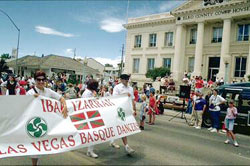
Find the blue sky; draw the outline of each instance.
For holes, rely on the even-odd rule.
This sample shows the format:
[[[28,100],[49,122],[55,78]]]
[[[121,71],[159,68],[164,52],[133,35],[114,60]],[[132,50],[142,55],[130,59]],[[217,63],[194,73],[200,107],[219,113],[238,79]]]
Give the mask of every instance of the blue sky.
[[[4,10],[14,21],[21,30],[19,57],[36,54],[37,56],[53,54],[70,57],[73,57],[73,51],[75,47],[77,56],[84,58],[85,56],[94,58],[103,64],[108,63],[115,64],[120,61],[122,44],[125,44],[125,37],[126,31],[122,26],[126,21],[127,8],[128,0],[106,0],[58,1],[34,1],[0,1],[0,9]],[[129,8],[128,17],[136,17],[170,11],[185,1],[179,0],[167,0],[163,1],[145,0],[129,0]],[[5,53],[11,53],[12,49],[17,47],[17,31],[6,16],[0,12],[0,20],[1,24],[0,29],[1,42],[0,43],[0,54]]]

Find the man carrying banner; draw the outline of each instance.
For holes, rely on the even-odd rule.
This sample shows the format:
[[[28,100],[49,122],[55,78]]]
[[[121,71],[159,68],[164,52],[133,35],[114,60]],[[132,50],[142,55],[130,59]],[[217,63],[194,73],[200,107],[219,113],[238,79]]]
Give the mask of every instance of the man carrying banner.
[[[133,88],[130,86],[128,84],[130,76],[126,74],[122,74],[120,77],[121,83],[115,86],[113,92],[113,96],[121,95],[124,94],[128,94],[129,98],[131,95],[132,99],[132,103],[134,112],[134,116],[136,116],[136,107],[134,99],[135,98],[134,95]],[[129,154],[131,154],[135,152],[135,150],[134,150],[130,147],[129,147],[127,139],[127,137],[123,137],[122,140],[125,147],[126,152]],[[111,146],[113,143],[115,142],[111,142]]]
[[[46,76],[45,72],[41,71],[37,71],[35,74],[36,85],[25,94],[28,95],[35,95],[33,96],[38,97],[40,95],[46,97],[52,98],[60,101],[61,105],[63,105],[63,108],[62,113],[64,118],[66,118],[68,116],[68,112],[65,99],[59,94],[48,88],[45,88],[45,84]],[[37,165],[38,161],[38,160],[40,156],[34,156],[36,155],[32,156],[31,155],[32,160],[32,164],[33,166]]]
[[[96,93],[98,86],[98,82],[96,80],[92,79],[90,79],[87,84],[87,87],[82,95],[82,98],[96,97],[97,91]],[[90,146],[88,147],[87,156],[94,158],[98,158],[98,155],[95,153],[94,153],[93,149],[94,151],[94,146]]]

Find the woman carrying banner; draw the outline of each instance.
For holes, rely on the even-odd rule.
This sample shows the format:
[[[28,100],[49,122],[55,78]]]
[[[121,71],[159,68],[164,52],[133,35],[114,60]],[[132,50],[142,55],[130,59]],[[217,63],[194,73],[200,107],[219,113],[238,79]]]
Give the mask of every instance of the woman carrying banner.
[[[64,118],[66,118],[68,116],[68,112],[65,99],[60,95],[52,90],[48,88],[45,88],[46,75],[45,72],[41,71],[37,71],[35,74],[36,85],[25,94],[28,95],[35,95],[33,96],[38,97],[40,95],[42,96],[51,98],[60,101],[61,105],[63,105],[63,108],[62,113]],[[36,166],[40,157],[41,156],[33,155],[35,156],[31,156],[32,160],[32,165],[35,166]]]

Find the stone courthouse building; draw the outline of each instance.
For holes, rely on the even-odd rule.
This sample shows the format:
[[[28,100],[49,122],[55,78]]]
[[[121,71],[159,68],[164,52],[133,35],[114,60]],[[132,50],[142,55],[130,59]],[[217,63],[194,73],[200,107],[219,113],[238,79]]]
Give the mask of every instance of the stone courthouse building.
[[[185,71],[192,73],[193,76],[202,76],[207,79],[223,78],[229,82],[234,79],[239,80],[250,75],[250,45],[249,41],[250,25],[250,0],[189,0],[170,12],[135,18],[130,18],[125,26],[127,30],[125,66],[125,72],[131,73],[132,82],[136,82],[140,87],[145,82],[151,81],[144,76],[147,70],[159,67],[166,67],[170,69],[173,74],[173,79],[179,82],[182,80]]]

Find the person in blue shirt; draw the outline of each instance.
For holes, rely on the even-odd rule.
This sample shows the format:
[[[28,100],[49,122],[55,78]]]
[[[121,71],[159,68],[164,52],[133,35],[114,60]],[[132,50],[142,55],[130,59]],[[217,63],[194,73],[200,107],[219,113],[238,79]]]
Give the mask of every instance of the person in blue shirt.
[[[195,116],[195,123],[194,127],[197,129],[201,129],[202,121],[202,116],[205,110],[206,106],[206,101],[203,97],[203,95],[199,90],[197,93],[197,97],[194,102]]]

